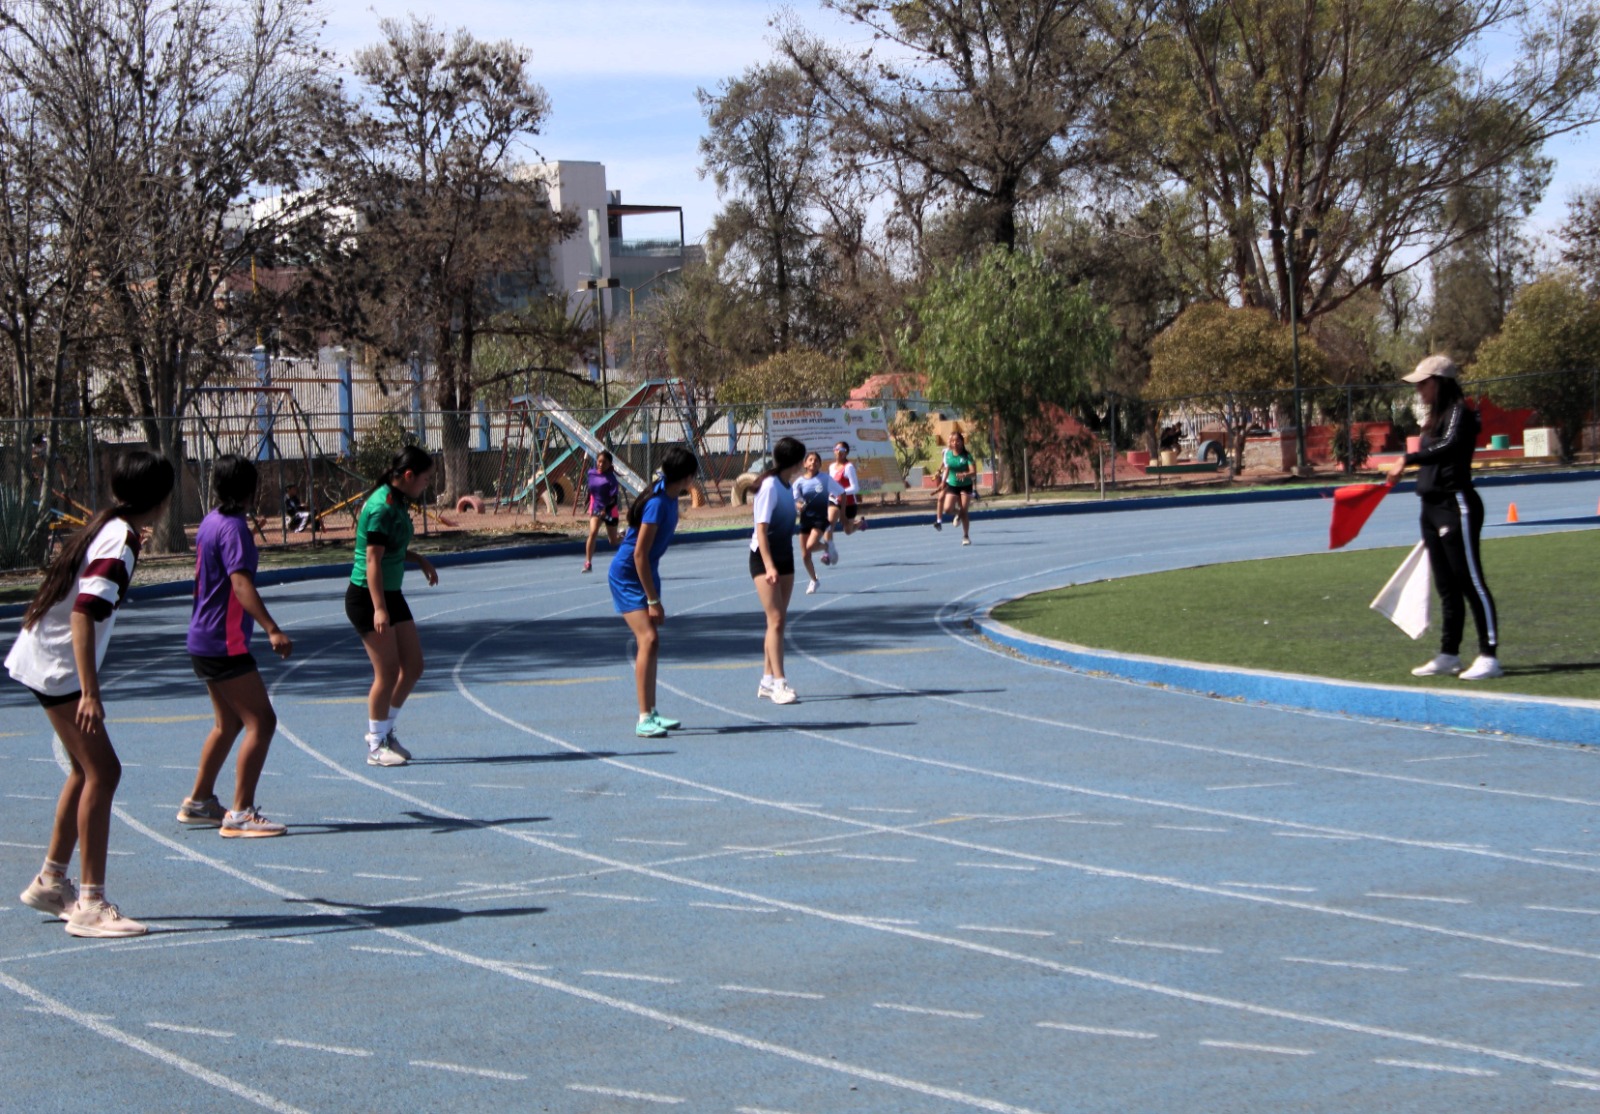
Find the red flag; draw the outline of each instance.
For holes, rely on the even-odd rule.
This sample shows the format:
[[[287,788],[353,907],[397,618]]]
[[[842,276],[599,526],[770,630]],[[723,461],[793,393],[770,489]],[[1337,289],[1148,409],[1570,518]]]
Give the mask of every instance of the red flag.
[[[1377,506],[1391,489],[1392,483],[1348,485],[1338,488],[1334,493],[1334,502],[1330,530],[1330,549],[1336,549],[1345,545],[1356,537]]]

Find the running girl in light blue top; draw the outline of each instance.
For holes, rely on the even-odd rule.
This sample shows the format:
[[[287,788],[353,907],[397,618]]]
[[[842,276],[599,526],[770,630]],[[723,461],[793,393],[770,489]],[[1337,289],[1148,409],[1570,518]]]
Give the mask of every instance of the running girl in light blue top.
[[[809,579],[806,594],[814,594],[820,585],[812,557],[813,552],[819,548],[824,550],[821,559],[825,566],[836,562],[836,551],[827,535],[829,529],[837,520],[839,507],[830,501],[845,495],[845,488],[823,469],[820,453],[808,452],[804,460],[802,473],[793,483],[792,490],[797,507],[802,545],[802,557]]]
[[[678,498],[687,491],[699,467],[695,455],[683,446],[674,446],[665,451],[658,480],[635,500],[628,513],[628,529],[610,566],[608,580],[616,612],[623,617],[637,642],[635,676],[639,713],[636,736],[656,739],[681,726],[681,722],[660,715],[656,707],[656,685],[659,651],[659,628],[666,620],[660,592],[659,563],[674,537],[678,521]]]

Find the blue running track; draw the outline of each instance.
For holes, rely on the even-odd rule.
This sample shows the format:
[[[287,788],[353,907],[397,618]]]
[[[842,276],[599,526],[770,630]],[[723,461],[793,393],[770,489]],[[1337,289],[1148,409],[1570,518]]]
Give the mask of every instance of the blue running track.
[[[844,565],[794,602],[788,672],[802,702],[786,708],[756,701],[762,625],[740,541],[679,546],[666,557],[661,709],[687,725],[664,741],[634,738],[630,648],[600,573],[581,577],[575,556],[444,569],[437,589],[407,575],[429,668],[398,729],[417,760],[398,770],[364,765],[366,663],[332,579],[266,589],[268,604],[298,644],[288,665],[256,647],[281,720],[259,802],[292,829],[285,839],[229,840],[175,823],[210,714],[182,647],[188,599],[134,601],[122,616],[105,671],[111,732],[126,765],[111,842],[109,896],[153,932],[133,941],[79,941],[14,899],[39,865],[62,770],[42,714],[14,684],[0,692],[0,1092],[4,1110],[544,1111],[869,1112],[1590,1112],[1600,1109],[1600,754],[1588,748],[1224,702],[1029,663],[973,637],[967,618],[1002,598],[1069,582],[1324,548],[1328,504],[1309,501],[975,521],[972,548],[925,525],[840,539]],[[1581,528],[1600,493],[1600,481],[1485,490],[1493,521],[1514,498],[1524,518]],[[1416,536],[1409,496],[1381,509],[1361,544],[1404,545]]]

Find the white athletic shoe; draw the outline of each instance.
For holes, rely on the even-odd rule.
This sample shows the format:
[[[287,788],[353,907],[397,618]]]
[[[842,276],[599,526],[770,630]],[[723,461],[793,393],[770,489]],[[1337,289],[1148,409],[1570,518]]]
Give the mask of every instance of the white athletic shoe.
[[[759,683],[757,695],[759,699],[765,698],[771,700],[774,688],[774,684],[772,681],[764,680]]]
[[[148,932],[147,926],[121,915],[118,907],[101,899],[88,901],[80,900],[66,919],[65,931],[74,937],[97,938],[122,938],[143,935]]]
[[[393,767],[406,765],[408,761],[386,745],[368,750],[367,764],[375,766]]]
[[[769,696],[773,703],[785,705],[794,703],[798,701],[798,695],[783,679],[775,682]]]
[[[969,546],[972,544],[970,538],[963,538],[962,543],[963,546]]]
[[[1453,675],[1461,673],[1462,663],[1457,655],[1439,654],[1427,663],[1412,670],[1414,676],[1422,677],[1442,675]]]
[[[833,538],[829,537],[826,541],[826,549],[830,565],[835,566],[840,563],[840,557]]]
[[[1498,678],[1503,676],[1503,670],[1496,657],[1479,655],[1466,670],[1460,673],[1460,679],[1469,681]]]
[[[392,728],[386,735],[384,746],[407,761],[411,760],[412,754],[400,742]]]
[[[811,579],[808,584],[806,591],[807,595],[815,594],[817,592],[819,581],[815,579]]]

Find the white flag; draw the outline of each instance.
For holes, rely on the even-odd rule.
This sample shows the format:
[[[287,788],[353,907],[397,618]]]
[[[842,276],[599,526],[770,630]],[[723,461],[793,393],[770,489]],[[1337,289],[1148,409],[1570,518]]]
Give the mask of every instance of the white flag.
[[[1370,607],[1386,616],[1414,640],[1421,638],[1431,624],[1432,585],[1430,564],[1427,557],[1424,543],[1419,542],[1372,602]]]

